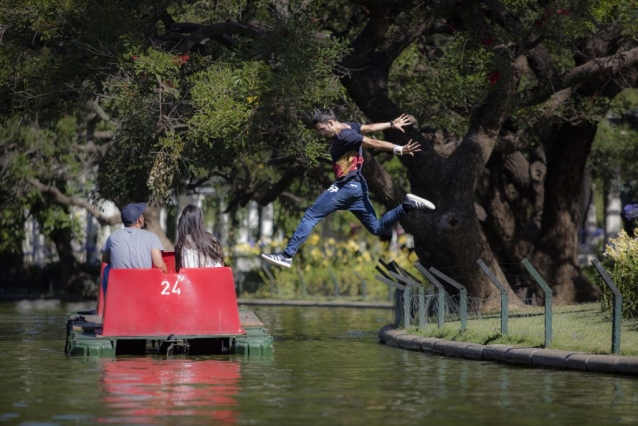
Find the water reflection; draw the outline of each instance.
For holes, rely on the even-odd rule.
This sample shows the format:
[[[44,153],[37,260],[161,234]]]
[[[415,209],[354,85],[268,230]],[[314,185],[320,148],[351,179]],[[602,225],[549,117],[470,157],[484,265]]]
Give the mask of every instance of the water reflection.
[[[238,416],[236,395],[240,392],[240,363],[228,360],[159,359],[148,358],[105,360],[102,366],[103,373],[102,380],[103,401],[113,412],[108,418],[100,418],[98,422],[107,423],[145,424],[170,423],[179,419],[192,422],[199,418],[204,424],[214,420],[216,424],[235,424]]]

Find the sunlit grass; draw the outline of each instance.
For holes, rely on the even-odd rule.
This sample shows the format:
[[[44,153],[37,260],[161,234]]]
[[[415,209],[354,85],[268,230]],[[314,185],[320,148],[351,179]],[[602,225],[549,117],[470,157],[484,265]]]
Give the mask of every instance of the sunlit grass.
[[[422,331],[413,326],[408,330],[411,334],[479,344],[507,344],[519,347],[544,347],[545,337],[545,328],[544,307],[527,307],[510,312],[508,319],[508,335],[501,335],[501,322],[499,313],[483,315],[479,318],[468,319],[465,332],[460,332],[460,321],[447,318],[444,327],[439,329],[436,324],[428,324]],[[609,313],[601,312],[599,303],[554,307],[553,312],[551,349],[601,354],[611,354],[612,330],[612,320]],[[630,356],[638,356],[638,319],[623,319],[621,329],[621,355]]]

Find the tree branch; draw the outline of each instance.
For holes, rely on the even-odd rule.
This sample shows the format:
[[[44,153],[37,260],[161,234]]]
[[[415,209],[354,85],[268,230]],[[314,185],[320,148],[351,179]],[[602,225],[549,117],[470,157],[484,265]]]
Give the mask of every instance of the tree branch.
[[[519,18],[510,12],[497,0],[481,0],[479,1],[489,7],[496,15],[500,24],[515,40],[520,47],[527,50],[532,49],[542,42],[544,38],[543,36],[539,37],[532,41],[528,41],[526,36],[523,32],[523,30],[520,26],[521,22]]]
[[[203,41],[207,39],[213,38],[231,48],[234,43],[231,40],[224,38],[231,34],[243,35],[255,38],[259,38],[263,36],[263,32],[255,27],[249,25],[236,22],[226,22],[206,26],[189,23],[177,23],[170,26],[169,32],[187,33],[191,33],[191,35],[182,39],[176,49],[184,53],[191,50]]]
[[[43,193],[48,193],[54,196],[55,200],[60,204],[70,206],[75,206],[85,208],[89,214],[90,214],[98,220],[101,225],[112,225],[121,223],[121,219],[120,215],[110,216],[105,216],[100,209],[87,200],[82,198],[64,195],[57,187],[44,184],[37,179],[29,177],[28,182],[38,190]]]
[[[97,99],[96,99],[89,103],[90,104],[92,108],[98,115],[102,120],[115,126],[119,126],[119,123],[112,120],[111,118],[98,103]]]
[[[500,153],[505,154],[511,154],[519,151],[523,148],[528,144],[526,140],[522,137],[523,132],[520,131],[516,133],[511,133],[503,136],[499,136],[496,140],[496,143],[493,150]]]
[[[545,101],[555,93],[561,90],[583,82],[602,77],[609,77],[617,73],[622,70],[634,67],[638,64],[638,47],[617,54],[601,58],[596,58],[589,61],[547,81],[540,84],[533,88],[518,93],[515,99],[515,104],[517,109],[539,104]]]
[[[399,32],[390,42],[385,50],[387,56],[390,62],[393,62],[411,43],[425,32],[431,32],[433,25],[435,25],[429,20],[417,21],[416,25],[411,28]]]

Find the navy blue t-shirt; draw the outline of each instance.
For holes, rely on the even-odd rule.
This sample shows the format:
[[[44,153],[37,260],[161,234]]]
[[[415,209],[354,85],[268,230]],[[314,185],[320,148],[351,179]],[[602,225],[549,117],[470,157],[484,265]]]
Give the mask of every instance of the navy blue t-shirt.
[[[330,153],[336,180],[346,179],[358,171],[363,162],[363,158],[361,146],[363,139],[361,132],[361,123],[349,122],[344,123],[350,127],[342,130],[331,139]]]

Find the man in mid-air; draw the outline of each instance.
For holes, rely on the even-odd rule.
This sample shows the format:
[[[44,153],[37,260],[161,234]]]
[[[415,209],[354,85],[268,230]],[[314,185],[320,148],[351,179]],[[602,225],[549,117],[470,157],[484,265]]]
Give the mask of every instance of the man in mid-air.
[[[362,148],[370,148],[392,152],[396,155],[413,155],[421,151],[420,144],[411,140],[404,146],[396,145],[389,142],[372,139],[362,134],[394,128],[404,133],[403,127],[411,124],[409,118],[406,114],[386,123],[363,124],[354,122],[339,122],[331,109],[321,109],[314,115],[313,123],[319,132],[331,140],[330,153],[336,180],[332,185],[317,198],[315,202],[306,212],[284,251],[280,253],[260,255],[268,262],[285,267],[290,267],[294,256],[302,243],[307,239],[315,225],[328,215],[338,210],[350,210],[373,235],[379,235],[413,209],[435,209],[434,204],[427,200],[411,194],[407,194],[402,204],[384,214],[381,219],[377,219],[376,212],[369,200],[367,183],[361,173],[363,161]]]

